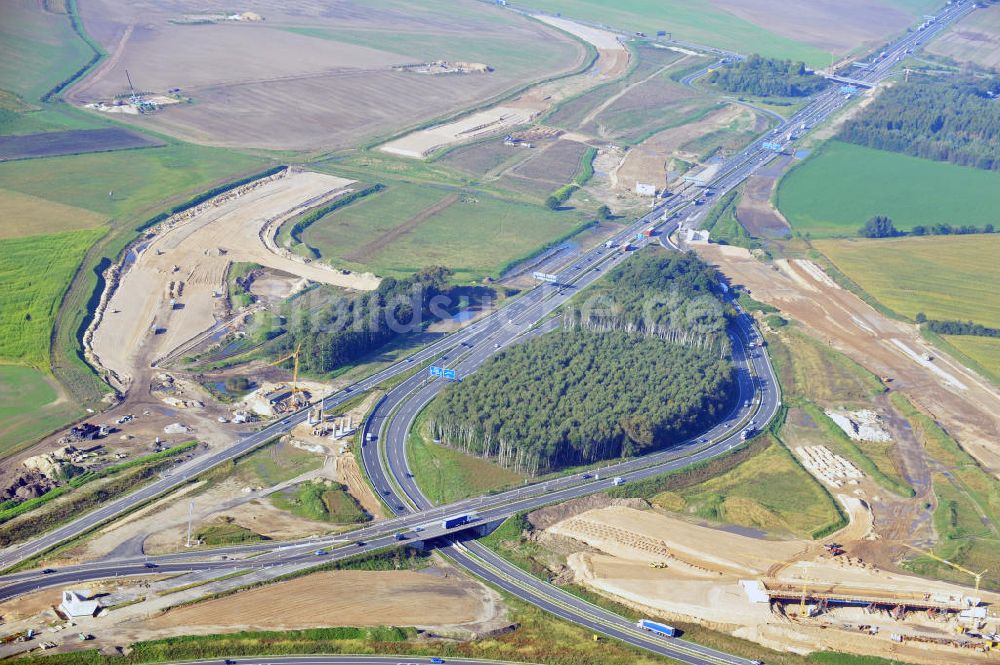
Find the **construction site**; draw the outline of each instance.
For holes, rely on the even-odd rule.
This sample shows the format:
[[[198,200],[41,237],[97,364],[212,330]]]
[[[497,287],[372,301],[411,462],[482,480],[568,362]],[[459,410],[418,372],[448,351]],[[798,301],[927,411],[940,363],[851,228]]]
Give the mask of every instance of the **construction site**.
[[[870,513],[861,502],[849,503],[852,525],[822,542],[778,540],[692,522],[656,512],[619,504],[588,510],[547,526],[540,542],[564,554],[570,579],[638,609],[669,620],[694,621],[778,649],[804,652],[830,650],[904,658],[909,662],[995,662],[1000,629],[999,595],[978,589],[979,573],[970,574],[971,587],[936,582],[881,568],[850,553],[858,542],[873,537]]]

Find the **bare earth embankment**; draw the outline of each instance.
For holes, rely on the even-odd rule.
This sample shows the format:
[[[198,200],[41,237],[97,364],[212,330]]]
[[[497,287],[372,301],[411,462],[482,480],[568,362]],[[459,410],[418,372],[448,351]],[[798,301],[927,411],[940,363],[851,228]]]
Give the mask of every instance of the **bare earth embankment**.
[[[973,372],[930,346],[921,336],[916,326],[887,318],[852,293],[839,287],[814,262],[801,260],[778,260],[772,265],[756,260],[746,250],[730,246],[698,245],[696,250],[708,262],[718,266],[734,285],[743,285],[758,299],[781,309],[783,313],[805,325],[821,341],[844,353],[877,375],[894,379],[892,385],[933,416],[973,455],[995,475],[1000,475],[1000,396],[993,386]],[[934,357],[933,361],[926,361],[925,354]]]
[[[972,650],[907,641],[902,646],[889,639],[892,633],[949,640],[953,632],[945,619],[927,620],[922,613],[912,613],[899,622],[884,612],[868,613],[861,607],[832,607],[814,618],[791,619],[773,608],[759,595],[762,583],[769,589],[790,589],[799,594],[805,586],[814,592],[871,598],[923,598],[929,593],[958,603],[971,589],[887,571],[847,555],[832,558],[818,542],[802,540],[774,540],[753,537],[696,524],[654,512],[619,505],[590,510],[557,523],[546,530],[549,534],[579,542],[579,551],[568,554],[567,563],[577,582],[650,613],[683,620],[696,619],[713,627],[782,650],[806,651],[829,650],[902,657],[908,662],[989,662],[990,656]],[[870,526],[866,510],[851,511],[856,523],[834,536],[848,547],[854,538],[865,538]],[[881,628],[876,636],[858,631],[858,623]],[[798,611],[798,602],[785,605],[789,616]],[[980,594],[990,604],[1000,599],[994,594]]]
[[[164,357],[179,345],[212,326],[222,306],[226,270],[231,262],[254,262],[317,282],[359,289],[373,289],[379,281],[371,275],[345,275],[326,266],[307,263],[269,251],[260,235],[270,219],[288,215],[323,198],[329,198],[345,191],[352,181],[327,175],[304,172],[273,179],[242,194],[205,209],[156,236],[138,250],[139,254],[125,271],[100,323],[93,333],[92,348],[101,365],[114,373],[126,384],[135,371],[140,356],[151,361]]]
[[[417,159],[426,159],[436,151],[456,144],[504,132],[529,123],[558,102],[589,88],[620,77],[628,67],[629,52],[613,33],[582,25],[566,19],[538,15],[539,20],[559,28],[589,43],[597,49],[598,59],[588,70],[578,75],[536,86],[515,98],[449,122],[416,131],[381,145],[379,149],[390,154]]]

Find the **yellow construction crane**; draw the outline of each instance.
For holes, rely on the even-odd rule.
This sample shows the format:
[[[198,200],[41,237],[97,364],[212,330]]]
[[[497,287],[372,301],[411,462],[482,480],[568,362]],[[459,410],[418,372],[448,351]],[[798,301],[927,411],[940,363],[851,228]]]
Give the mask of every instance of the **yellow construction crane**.
[[[299,358],[301,346],[301,342],[296,347],[295,351],[271,363],[270,366],[278,365],[290,359],[294,359],[293,376],[291,388],[291,399],[293,403],[297,392],[299,392],[297,385],[297,378],[299,366]]]
[[[922,554],[966,574],[972,576],[975,580],[975,590],[978,595],[982,578],[988,570],[977,573],[966,568],[960,565],[938,556],[929,551],[905,543],[901,543],[903,546]]]

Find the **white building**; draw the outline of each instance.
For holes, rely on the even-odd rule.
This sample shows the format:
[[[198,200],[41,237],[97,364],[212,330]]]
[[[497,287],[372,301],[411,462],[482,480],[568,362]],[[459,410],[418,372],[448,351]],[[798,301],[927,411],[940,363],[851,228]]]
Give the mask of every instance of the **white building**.
[[[64,590],[62,597],[62,601],[59,608],[69,617],[92,616],[96,613],[100,606],[98,601],[89,599],[89,594],[83,591],[73,590]]]
[[[636,194],[644,196],[656,196],[656,186],[653,184],[649,184],[636,182],[635,188]]]

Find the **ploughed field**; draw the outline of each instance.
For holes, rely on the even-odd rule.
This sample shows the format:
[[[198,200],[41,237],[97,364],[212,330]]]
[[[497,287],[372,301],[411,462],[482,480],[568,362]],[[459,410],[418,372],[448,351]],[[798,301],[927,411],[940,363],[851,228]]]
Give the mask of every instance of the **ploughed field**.
[[[34,158],[160,146],[164,143],[125,129],[116,128],[76,130],[60,132],[47,132],[15,136],[0,136],[0,161],[5,161]]]
[[[70,93],[74,104],[107,102],[127,90],[126,65],[137,87],[153,95],[178,95],[184,103],[172,103],[153,115],[116,114],[121,119],[199,143],[308,151],[352,145],[476,104],[537,79],[572,70],[584,60],[584,49],[566,35],[510,12],[473,2],[354,2],[298,4],[292,9],[272,0],[252,7],[263,20],[216,20],[206,15],[202,4],[191,1],[140,7],[124,0],[107,0],[80,5],[87,30],[109,51],[110,59]],[[400,67],[442,60],[488,65],[493,71],[439,74]]]

